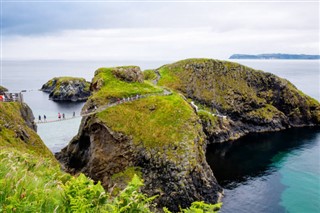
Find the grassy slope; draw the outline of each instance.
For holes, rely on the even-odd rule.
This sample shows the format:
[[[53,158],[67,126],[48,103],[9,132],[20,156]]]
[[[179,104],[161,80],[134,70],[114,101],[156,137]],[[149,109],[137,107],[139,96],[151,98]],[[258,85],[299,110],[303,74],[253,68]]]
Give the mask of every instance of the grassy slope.
[[[30,153],[34,153],[41,156],[51,158],[54,162],[55,159],[50,151],[43,143],[39,136],[31,129],[26,125],[23,119],[20,114],[20,109],[21,105],[16,102],[12,102],[4,103],[0,102],[0,147],[4,148],[9,147],[14,147],[24,152]]]
[[[100,90],[97,91],[89,98],[98,105],[102,105],[108,103],[112,99],[127,97],[133,96],[139,94],[160,93],[164,90],[158,87],[154,87],[151,83],[147,82],[142,83],[136,82],[129,83],[121,80],[117,79],[112,73],[113,68],[101,68],[96,71],[95,76],[93,79],[92,84],[99,82],[102,84]],[[122,67],[125,68],[127,67]]]
[[[173,94],[168,96],[153,96],[128,103],[109,108],[106,110],[97,114],[98,118],[114,130],[132,136],[135,143],[138,144],[142,143],[145,148],[149,150],[155,148],[161,152],[169,147],[173,148],[183,142],[190,143],[186,146],[177,146],[180,148],[175,152],[183,153],[190,149],[192,150],[193,140],[197,137],[200,126],[197,122],[198,118],[189,104],[178,94]],[[137,94],[160,93],[164,90],[162,88],[155,86],[148,82],[140,83],[136,82],[130,83],[115,78],[112,73],[112,68],[102,68],[96,71],[93,83],[98,82],[104,82],[99,90],[94,92],[90,98],[95,103],[104,104],[113,98],[120,97],[118,98],[133,96]],[[174,158],[175,153],[166,153]]]
[[[209,59],[187,59],[171,64],[165,65],[159,68],[161,78],[159,81],[159,85],[168,87],[186,94],[191,90],[193,95],[204,104],[212,107],[212,103],[221,110],[229,112],[241,112],[248,113],[249,117],[264,118],[269,121],[283,113],[274,108],[278,104],[272,102],[279,99],[279,94],[276,89],[272,88],[275,83],[284,87],[280,96],[286,104],[297,109],[293,111],[283,112],[287,114],[297,113],[293,116],[300,116],[299,111],[305,110],[300,106],[308,106],[310,109],[319,107],[319,103],[314,99],[304,94],[288,81],[272,74],[257,70],[232,62]],[[320,121],[320,113],[314,110],[313,114],[307,117]],[[257,110],[250,111],[246,111],[252,107]]]

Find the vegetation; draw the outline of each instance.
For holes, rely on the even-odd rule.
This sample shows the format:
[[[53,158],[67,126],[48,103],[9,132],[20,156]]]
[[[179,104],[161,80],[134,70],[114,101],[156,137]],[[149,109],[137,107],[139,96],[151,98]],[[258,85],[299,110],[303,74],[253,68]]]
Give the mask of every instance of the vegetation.
[[[21,112],[23,105],[17,102],[0,102],[0,147],[15,147],[19,150],[29,153],[36,153],[41,156],[48,157],[54,159],[53,155],[47,147],[43,143],[39,136],[31,129],[25,124],[25,120],[21,116]]]
[[[0,85],[0,95],[3,94],[3,93],[8,91],[8,89]]]
[[[157,148],[162,154],[167,147],[178,147],[176,151],[181,154],[181,153],[190,152],[195,146],[192,141],[197,137],[198,133],[197,122],[198,118],[189,104],[176,94],[173,94],[168,96],[154,96],[109,108],[102,112],[98,113],[98,118],[115,131],[123,133],[127,135],[133,136],[134,143],[138,144],[142,143],[146,149],[152,149]],[[172,152],[168,151],[173,149],[168,148],[166,154],[167,156],[173,159],[178,156]],[[184,142],[189,145],[183,146],[180,145]]]
[[[210,108],[215,108],[228,114],[233,115],[238,115],[244,113],[250,116],[258,117],[264,120],[269,120],[282,112],[287,115],[294,122],[297,118],[307,117],[308,120],[312,120],[316,122],[320,122],[320,116],[319,103],[301,92],[288,81],[272,74],[252,69],[248,67],[232,62],[209,59],[187,59],[171,64],[165,65],[159,68],[159,72],[161,77],[158,83],[161,86],[166,86],[183,93],[187,97],[200,102]]]
[[[117,197],[113,198],[106,194],[100,183],[95,184],[93,181],[82,174],[76,177],[74,177],[61,171],[58,165],[52,162],[50,158],[41,157],[31,154],[21,152],[13,148],[6,147],[0,150],[0,212],[110,212],[115,213],[138,212],[152,212],[155,206],[152,202],[156,196],[150,198],[140,192],[140,188],[143,184],[142,180],[136,175],[134,175],[128,185]],[[214,206],[202,203],[199,205],[195,203],[187,210],[181,210],[181,212],[211,212],[209,206]],[[207,211],[201,211],[202,209]]]
[[[142,82],[144,83],[136,82],[128,82],[122,81],[114,76],[113,73],[114,68],[101,68],[96,71],[95,76],[91,84],[100,89],[91,96],[90,100],[98,105],[109,103],[111,99],[114,99],[134,96],[138,94],[140,95],[142,94],[159,93],[164,92],[160,87],[156,87],[149,82]],[[116,67],[119,69],[120,67]],[[125,68],[127,67],[122,67]]]
[[[144,72],[143,70],[143,75],[145,80],[151,81],[156,79],[157,77],[157,76],[154,70],[145,70]]]

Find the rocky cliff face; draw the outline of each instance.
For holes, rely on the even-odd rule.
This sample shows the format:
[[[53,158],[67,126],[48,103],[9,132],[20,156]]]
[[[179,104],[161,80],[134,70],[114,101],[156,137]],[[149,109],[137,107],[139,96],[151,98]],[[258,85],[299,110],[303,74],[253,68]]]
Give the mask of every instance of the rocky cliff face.
[[[86,81],[86,80],[82,78],[64,77],[58,77],[50,80],[45,84],[43,85],[41,89],[43,92],[47,92],[51,94],[49,94],[49,99],[56,101],[83,101],[87,100],[91,93],[90,90],[90,83]]]
[[[288,81],[280,78],[272,74],[254,70],[250,68],[236,63],[207,59],[190,59],[167,65],[157,69],[161,76],[159,84],[173,88],[182,93],[187,97],[197,102],[201,108],[207,111],[211,115],[206,115],[202,112],[202,123],[205,131],[211,142],[220,142],[237,138],[249,132],[275,131],[292,127],[320,125],[320,106],[318,102],[304,94]]]
[[[22,104],[17,102],[0,102],[0,149],[13,148],[19,151],[35,154],[36,153],[37,155],[47,157],[56,162],[52,154],[48,148],[44,144],[40,138],[35,132],[36,128],[35,124],[33,124],[33,115],[31,110],[26,104]]]
[[[106,189],[114,193],[120,190],[135,172],[144,179],[145,184],[143,191],[149,195],[159,195],[156,201],[159,207],[165,206],[174,211],[178,211],[179,207],[188,207],[193,201],[202,200],[208,203],[214,203],[218,201],[222,191],[205,159],[205,142],[201,124],[197,115],[188,103],[178,94],[174,94],[165,96],[161,94],[162,89],[139,81],[129,82],[117,76],[114,70],[125,70],[129,67],[99,69],[96,73],[91,86],[96,90],[86,105],[89,109],[91,104],[98,106],[111,102],[119,98],[147,94],[159,94],[111,107],[96,114],[83,118],[78,135],[56,156],[63,165],[66,171],[73,173],[83,172],[95,180],[100,180]]]

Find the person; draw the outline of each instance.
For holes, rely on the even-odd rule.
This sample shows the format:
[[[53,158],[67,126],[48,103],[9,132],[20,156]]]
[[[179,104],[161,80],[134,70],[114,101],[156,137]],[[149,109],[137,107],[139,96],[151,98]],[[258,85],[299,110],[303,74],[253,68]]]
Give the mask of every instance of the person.
[[[64,120],[65,118],[65,114],[63,112],[62,116]]]
[[[75,117],[75,112],[73,112],[73,117]]]
[[[39,114],[38,121],[41,122],[41,116]]]
[[[59,111],[58,116],[59,121],[61,119],[61,115]]]
[[[44,122],[46,122],[46,115],[42,116],[44,117]]]

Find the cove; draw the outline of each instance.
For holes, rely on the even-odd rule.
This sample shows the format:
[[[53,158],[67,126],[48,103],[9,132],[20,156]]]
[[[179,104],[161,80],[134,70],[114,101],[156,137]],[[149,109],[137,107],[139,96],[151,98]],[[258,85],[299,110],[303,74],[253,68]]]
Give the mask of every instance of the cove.
[[[320,182],[320,174],[319,170],[320,166],[319,154],[320,148],[320,128],[312,127],[314,128],[295,128],[279,132],[252,134],[246,136],[236,141],[219,144],[212,144],[208,145],[206,154],[207,160],[213,172],[219,183],[224,189],[225,195],[221,212],[319,212]]]

